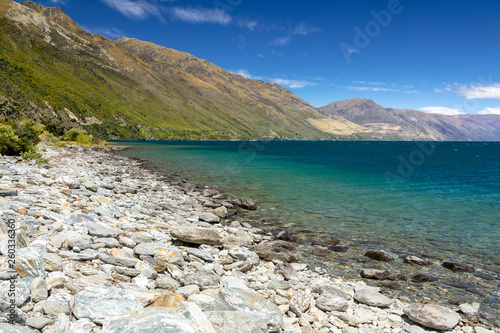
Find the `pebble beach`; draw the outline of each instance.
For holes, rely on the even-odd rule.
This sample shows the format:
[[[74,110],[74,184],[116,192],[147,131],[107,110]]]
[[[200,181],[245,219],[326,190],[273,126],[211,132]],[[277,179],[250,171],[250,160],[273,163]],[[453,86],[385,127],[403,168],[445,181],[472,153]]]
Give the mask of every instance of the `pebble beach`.
[[[177,332],[235,332],[284,332],[288,333],[325,332],[346,333],[369,332],[400,332],[417,333],[439,331],[474,333],[500,332],[495,313],[479,302],[445,306],[436,301],[416,302],[394,298],[382,288],[371,286],[362,279],[348,279],[332,275],[325,269],[305,260],[300,246],[240,217],[258,208],[250,198],[232,198],[215,189],[168,177],[160,171],[148,167],[145,162],[116,154],[123,147],[57,147],[42,146],[49,163],[40,165],[15,157],[1,156],[0,162],[0,332],[88,333]],[[364,279],[378,279],[386,271],[366,268],[360,273]],[[392,259],[382,251],[372,251],[366,255],[370,260],[385,261]],[[411,256],[404,259],[407,265],[425,265],[423,258]],[[448,263],[453,270],[468,269],[457,263]]]

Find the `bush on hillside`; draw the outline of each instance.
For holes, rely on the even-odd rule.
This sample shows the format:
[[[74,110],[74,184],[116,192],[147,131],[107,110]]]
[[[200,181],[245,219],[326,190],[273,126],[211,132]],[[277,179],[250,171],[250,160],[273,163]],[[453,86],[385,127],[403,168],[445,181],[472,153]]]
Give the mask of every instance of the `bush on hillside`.
[[[17,123],[5,121],[4,119],[0,119],[0,154],[18,156],[26,152],[35,152],[37,144],[40,142],[40,135],[44,129],[43,125],[37,123],[31,120],[23,120]]]
[[[65,133],[61,139],[63,141],[67,141],[76,142],[77,144],[84,145],[88,145],[92,144],[93,139],[92,135],[88,135],[86,131],[87,130],[76,128],[72,128]]]

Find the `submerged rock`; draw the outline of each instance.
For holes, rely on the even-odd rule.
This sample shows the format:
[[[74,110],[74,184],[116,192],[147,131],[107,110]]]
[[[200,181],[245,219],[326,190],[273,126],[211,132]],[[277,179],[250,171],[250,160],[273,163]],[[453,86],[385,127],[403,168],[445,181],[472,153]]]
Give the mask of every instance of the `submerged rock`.
[[[472,267],[468,266],[464,264],[451,262],[445,262],[441,265],[445,268],[451,270],[455,272],[474,272],[475,269]]]
[[[365,253],[365,256],[372,259],[379,261],[388,262],[394,261],[394,258],[388,253],[384,251],[378,250],[370,250]]]
[[[360,274],[363,278],[378,280],[387,280],[390,274],[387,270],[375,269],[363,269]]]

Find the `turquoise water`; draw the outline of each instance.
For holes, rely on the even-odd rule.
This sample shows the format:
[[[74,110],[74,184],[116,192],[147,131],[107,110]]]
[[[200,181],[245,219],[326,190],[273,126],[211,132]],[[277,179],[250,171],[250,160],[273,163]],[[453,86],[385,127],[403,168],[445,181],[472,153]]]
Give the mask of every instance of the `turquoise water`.
[[[443,258],[457,257],[466,262],[479,262],[496,265],[500,262],[500,143],[475,143],[453,142],[431,143],[387,142],[217,142],[168,141],[164,142],[121,142],[136,148],[123,153],[130,156],[145,158],[168,170],[174,170],[194,182],[216,186],[237,197],[248,196],[259,204],[258,217],[325,243],[341,238],[343,244],[347,245],[371,242],[381,248],[399,253],[430,254]]]

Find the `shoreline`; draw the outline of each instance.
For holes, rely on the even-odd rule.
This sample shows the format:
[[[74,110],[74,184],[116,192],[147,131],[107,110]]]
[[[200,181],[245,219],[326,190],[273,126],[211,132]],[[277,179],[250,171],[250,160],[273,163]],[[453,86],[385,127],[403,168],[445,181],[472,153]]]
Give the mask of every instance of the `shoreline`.
[[[260,226],[221,217],[233,212],[236,204],[252,209],[250,201],[235,201],[210,188],[197,188],[195,184],[174,182],[169,175],[149,162],[152,168],[143,165],[142,161],[117,154],[122,148],[48,148],[45,154],[50,160],[50,166],[31,165],[15,158],[3,157],[1,186],[4,200],[0,200],[3,217],[14,217],[17,223],[17,242],[29,246],[18,248],[16,272],[24,278],[17,280],[16,313],[18,319],[34,329],[45,327],[43,332],[55,332],[56,326],[70,332],[85,326],[84,332],[118,332],[123,330],[122,322],[147,318],[148,326],[160,321],[183,322],[186,332],[247,332],[422,332],[426,330],[450,330],[467,333],[500,332],[497,327],[478,324],[482,311],[472,304],[451,309],[422,305],[414,305],[384,296],[379,288],[367,287],[364,281],[345,280],[330,276],[324,268],[297,263],[301,253],[297,244],[286,242]],[[0,268],[0,292],[3,292],[6,274],[4,249],[0,247],[2,254]],[[112,313],[101,301],[103,296],[113,301]],[[122,316],[113,318],[117,310]],[[0,324],[5,330],[13,327]],[[435,316],[429,319],[430,310]]]

